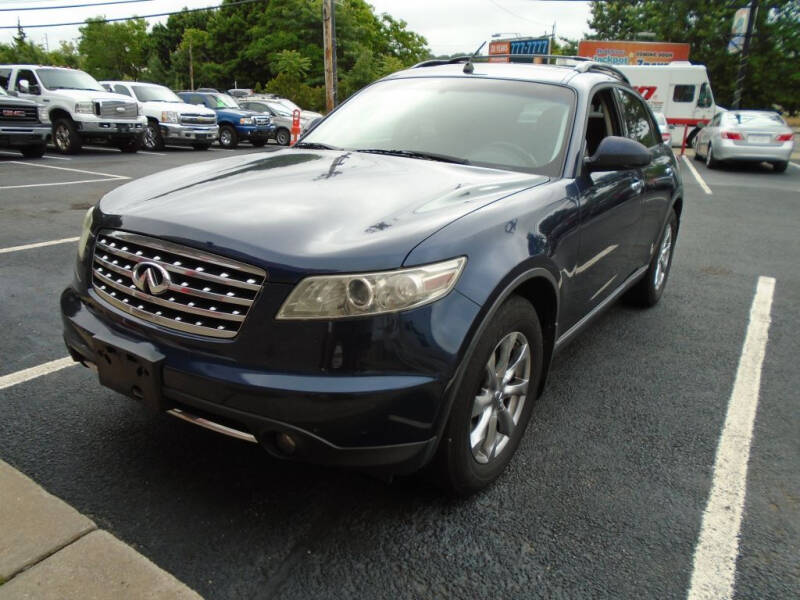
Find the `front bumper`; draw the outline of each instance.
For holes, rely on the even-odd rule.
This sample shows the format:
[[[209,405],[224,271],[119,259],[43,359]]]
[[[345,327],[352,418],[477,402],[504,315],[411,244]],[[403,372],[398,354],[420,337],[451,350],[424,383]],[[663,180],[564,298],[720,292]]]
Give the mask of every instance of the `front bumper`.
[[[165,123],[159,123],[164,142],[170,144],[181,144],[210,143],[218,139],[219,129],[218,125],[210,126],[188,125]]]
[[[271,124],[268,126],[254,126],[240,125],[236,127],[237,132],[242,139],[253,141],[267,141],[274,136],[276,129],[275,125]]]
[[[759,145],[740,143],[734,140],[723,140],[713,143],[713,150],[714,158],[720,160],[761,161],[790,161],[794,146],[793,141],[783,143],[779,145]]]
[[[135,119],[109,119],[97,117],[90,115],[81,115],[82,119],[75,122],[76,127],[81,134],[90,137],[118,137],[136,135],[141,135],[146,127],[147,121],[146,116],[141,116]]]
[[[157,326],[132,322],[129,317],[98,301],[93,292],[83,296],[70,287],[60,297],[65,341],[74,360],[99,366],[100,382],[159,411],[180,410],[249,435],[274,456],[318,463],[385,470],[395,473],[414,472],[433,456],[442,422],[446,418],[445,401],[450,383],[448,374],[396,372],[368,372],[355,374],[303,373],[287,370],[274,371],[223,356],[237,341],[204,341],[205,351],[199,352],[196,345],[166,342],[174,335],[160,337],[149,332]],[[474,305],[459,294],[448,295],[450,306],[438,309],[441,314],[472,312]],[[130,365],[104,369],[102,361],[115,358],[108,353],[121,355]],[[290,454],[278,442],[282,434],[289,434],[296,447]],[[379,351],[391,353],[396,338]],[[139,371],[150,374],[139,382],[133,373]],[[319,339],[306,340],[315,346]]]
[[[19,126],[9,125],[0,126],[0,146],[9,147],[29,146],[44,143],[51,134],[51,127],[48,125],[30,125],[20,124]]]

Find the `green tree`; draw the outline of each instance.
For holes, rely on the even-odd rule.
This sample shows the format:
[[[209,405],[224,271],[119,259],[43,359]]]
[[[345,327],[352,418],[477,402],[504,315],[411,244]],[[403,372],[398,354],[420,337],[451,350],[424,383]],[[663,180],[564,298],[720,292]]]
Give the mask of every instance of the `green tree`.
[[[668,11],[661,0],[601,0],[593,3],[590,24],[596,39],[636,39],[637,32],[654,32],[659,41],[690,43],[690,59],[695,63],[707,65],[717,104],[725,106],[732,102],[739,56],[727,54],[734,11],[746,5],[745,0],[671,0]],[[796,62],[800,56],[800,0],[773,0],[759,10],[750,47],[750,56],[741,107],[750,108],[769,108],[776,105],[790,112],[800,111],[800,77]]]
[[[98,79],[128,79],[137,80],[146,68],[149,47],[146,22],[142,19],[134,19],[122,22],[108,23],[99,18],[86,20],[86,25],[80,27],[81,37],[78,47],[84,69]]]
[[[276,54],[272,62],[272,67],[274,71],[280,74],[282,73],[299,80],[304,78],[309,72],[312,63],[311,59],[295,50],[284,50]]]

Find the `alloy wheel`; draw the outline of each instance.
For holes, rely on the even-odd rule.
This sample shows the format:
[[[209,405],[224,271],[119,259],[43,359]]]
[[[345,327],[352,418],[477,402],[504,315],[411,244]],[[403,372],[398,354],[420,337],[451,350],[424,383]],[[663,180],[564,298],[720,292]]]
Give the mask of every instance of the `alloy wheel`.
[[[667,225],[659,252],[654,275],[654,285],[656,290],[659,290],[663,284],[668,271],[672,246],[672,228]]]
[[[144,131],[143,140],[143,144],[148,150],[152,150],[156,148],[156,141],[154,129],[152,124],[148,124]]]
[[[500,455],[508,443],[523,411],[530,379],[531,361],[531,353],[527,338],[522,332],[515,331],[504,336],[494,348],[485,366],[485,374],[480,390],[474,399],[469,427],[470,444],[473,456],[478,463],[487,464]]]
[[[219,142],[223,146],[229,146],[232,141],[232,137],[229,130],[225,129],[220,134]]]
[[[70,133],[66,125],[62,124],[57,126],[55,136],[55,142],[58,149],[62,151],[66,151],[69,147],[70,141]]]

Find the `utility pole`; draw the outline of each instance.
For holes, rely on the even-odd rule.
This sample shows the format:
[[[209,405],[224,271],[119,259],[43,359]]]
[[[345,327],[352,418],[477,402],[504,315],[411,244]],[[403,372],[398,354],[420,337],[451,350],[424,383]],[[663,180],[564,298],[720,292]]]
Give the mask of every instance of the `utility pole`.
[[[747,25],[741,52],[737,74],[732,105],[732,109],[739,109],[743,90],[746,73],[747,59],[753,30],[758,8],[758,0],[751,0],[749,7]]]
[[[189,65],[190,87],[190,91],[194,91],[193,64],[192,51],[192,47],[191,36],[188,41],[189,41]]]
[[[336,49],[335,44],[335,4],[334,0],[323,0],[323,36],[324,58],[324,69],[326,93],[326,111],[329,112],[336,107],[337,86]]]

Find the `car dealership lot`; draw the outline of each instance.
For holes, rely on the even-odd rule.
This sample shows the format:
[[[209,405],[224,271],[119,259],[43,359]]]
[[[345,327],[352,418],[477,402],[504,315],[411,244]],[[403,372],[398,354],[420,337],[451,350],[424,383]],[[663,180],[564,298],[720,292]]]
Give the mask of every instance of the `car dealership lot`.
[[[662,303],[648,312],[617,304],[556,359],[547,390],[535,408],[530,427],[508,472],[489,490],[467,500],[450,501],[419,477],[387,484],[351,472],[274,461],[258,448],[201,430],[166,416],[150,416],[131,401],[99,386],[91,371],[74,365],[0,390],[0,456],[208,598],[265,597],[305,598],[338,597],[685,597],[690,586],[694,553],[712,483],[715,454],[735,380],[759,276],[776,279],[753,438],[736,578],[736,598],[800,596],[800,467],[798,342],[800,166],[775,176],[768,167],[712,169],[692,163],[708,194],[683,162],[686,199],[672,272]],[[214,147],[210,152],[176,149],[133,155],[95,148],[71,157],[51,154],[37,161],[0,153],[0,327],[0,377],[64,357],[57,297],[72,275],[75,241],[4,252],[17,246],[75,238],[86,208],[123,182],[178,165],[231,155]]]

